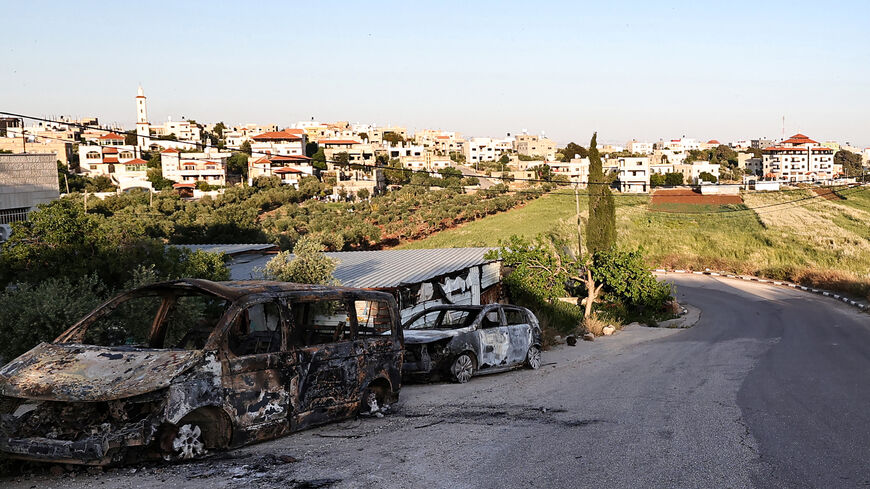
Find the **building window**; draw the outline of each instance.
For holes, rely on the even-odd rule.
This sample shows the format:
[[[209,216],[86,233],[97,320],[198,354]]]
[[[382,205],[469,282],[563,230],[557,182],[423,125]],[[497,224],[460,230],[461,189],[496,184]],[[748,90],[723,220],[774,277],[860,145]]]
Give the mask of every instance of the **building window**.
[[[91,151],[86,154],[86,159],[100,159],[101,157],[100,153],[93,151]]]
[[[131,152],[127,151],[124,151],[119,154],[119,158],[124,159],[133,159],[133,155]]]

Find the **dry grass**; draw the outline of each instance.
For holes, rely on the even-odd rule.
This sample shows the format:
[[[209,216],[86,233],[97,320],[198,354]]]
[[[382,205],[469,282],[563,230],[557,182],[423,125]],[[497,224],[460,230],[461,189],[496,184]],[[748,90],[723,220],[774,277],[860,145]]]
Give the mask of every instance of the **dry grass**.
[[[602,320],[594,313],[589,317],[584,319],[584,326],[587,332],[589,332],[596,336],[603,336],[603,328],[609,325],[612,325],[613,323]]]

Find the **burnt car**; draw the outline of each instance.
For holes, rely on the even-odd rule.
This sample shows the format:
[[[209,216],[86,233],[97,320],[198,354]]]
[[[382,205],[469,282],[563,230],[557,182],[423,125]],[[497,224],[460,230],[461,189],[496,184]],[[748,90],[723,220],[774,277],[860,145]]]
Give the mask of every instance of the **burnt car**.
[[[403,375],[410,378],[420,377],[445,376],[461,383],[468,382],[473,375],[499,372],[525,365],[535,370],[541,366],[541,330],[537,319],[532,312],[524,307],[496,304],[477,306],[465,306],[447,305],[430,307],[413,315],[403,324],[405,347]]]
[[[98,465],[154,456],[169,459],[195,458],[209,451],[236,447],[364,412],[378,414],[384,406],[396,401],[401,384],[402,336],[395,299],[387,293],[359,289],[260,281],[216,282],[188,279],[140,287],[109,300],[60,335],[54,342],[41,344],[0,368],[0,453],[13,458]]]

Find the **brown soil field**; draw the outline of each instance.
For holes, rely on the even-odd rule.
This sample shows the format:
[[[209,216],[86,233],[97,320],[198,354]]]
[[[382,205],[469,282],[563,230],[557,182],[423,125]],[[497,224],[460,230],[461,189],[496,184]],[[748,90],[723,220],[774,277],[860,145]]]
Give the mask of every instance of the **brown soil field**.
[[[817,188],[813,187],[815,188],[811,188],[812,192],[819,196],[820,196],[827,200],[844,200],[844,198],[837,194],[830,188]]]
[[[689,189],[661,189],[653,192],[651,202],[654,207],[657,204],[689,204],[710,205],[739,204],[743,203],[742,197],[738,195],[703,195],[696,191]]]

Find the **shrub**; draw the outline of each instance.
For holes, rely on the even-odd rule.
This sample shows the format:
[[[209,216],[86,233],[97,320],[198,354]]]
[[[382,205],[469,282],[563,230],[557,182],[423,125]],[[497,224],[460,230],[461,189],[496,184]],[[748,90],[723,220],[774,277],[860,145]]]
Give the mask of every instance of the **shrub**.
[[[668,284],[657,281],[654,275],[647,269],[641,250],[629,251],[610,250],[594,253],[591,267],[594,279],[604,284],[604,291],[612,295],[617,299],[625,303],[631,313],[656,313],[662,310],[666,301],[671,298],[671,289]]]

